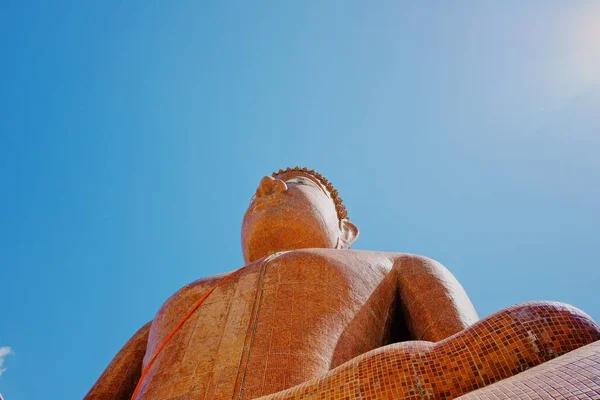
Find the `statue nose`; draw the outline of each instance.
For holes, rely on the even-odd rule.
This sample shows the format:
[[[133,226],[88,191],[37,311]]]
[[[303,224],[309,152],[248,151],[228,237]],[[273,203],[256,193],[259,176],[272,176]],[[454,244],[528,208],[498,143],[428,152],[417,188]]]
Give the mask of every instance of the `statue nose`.
[[[287,187],[286,183],[281,180],[269,176],[265,176],[265,177],[261,179],[259,186],[257,190],[256,195],[258,197],[266,196],[270,195],[274,193],[282,193],[286,191]]]

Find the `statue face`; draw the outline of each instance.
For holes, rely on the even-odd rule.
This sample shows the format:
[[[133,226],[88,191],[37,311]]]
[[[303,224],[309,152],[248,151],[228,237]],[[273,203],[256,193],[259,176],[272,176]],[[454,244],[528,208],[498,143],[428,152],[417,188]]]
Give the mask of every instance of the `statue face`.
[[[261,180],[255,195],[252,199],[244,217],[242,227],[242,247],[244,258],[248,263],[280,251],[307,248],[342,248],[349,244],[344,232],[347,220],[339,221],[334,203],[330,195],[318,179],[307,173],[295,171],[278,175],[274,178],[266,176]]]

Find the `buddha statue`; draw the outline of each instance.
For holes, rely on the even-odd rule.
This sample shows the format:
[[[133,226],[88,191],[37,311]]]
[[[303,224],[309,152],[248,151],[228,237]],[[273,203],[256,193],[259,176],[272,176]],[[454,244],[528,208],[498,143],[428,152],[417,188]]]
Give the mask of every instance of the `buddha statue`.
[[[262,178],[243,218],[241,239],[245,266],[237,271],[200,279],[181,288],[164,303],[152,321],[143,326],[122,348],[84,399],[182,400],[187,399],[437,399],[454,398],[506,378],[600,339],[600,329],[586,314],[570,306],[553,302],[531,302],[507,308],[480,320],[466,292],[449,270],[434,260],[419,255],[349,249],[360,233],[349,219],[344,204],[331,183],[316,171],[295,167]]]

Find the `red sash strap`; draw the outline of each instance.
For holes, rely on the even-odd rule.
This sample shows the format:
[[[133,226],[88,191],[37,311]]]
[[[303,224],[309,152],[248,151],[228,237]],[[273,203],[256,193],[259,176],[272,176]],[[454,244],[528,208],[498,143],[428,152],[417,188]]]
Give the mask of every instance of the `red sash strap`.
[[[131,398],[131,400],[135,400],[144,380],[156,358],[173,336],[188,319],[203,303],[214,291],[218,287],[230,278],[237,272],[241,271],[244,267],[243,267],[233,272],[224,277],[206,293],[202,297],[177,324],[171,332],[165,338],[155,352],[142,372],[142,373]]]

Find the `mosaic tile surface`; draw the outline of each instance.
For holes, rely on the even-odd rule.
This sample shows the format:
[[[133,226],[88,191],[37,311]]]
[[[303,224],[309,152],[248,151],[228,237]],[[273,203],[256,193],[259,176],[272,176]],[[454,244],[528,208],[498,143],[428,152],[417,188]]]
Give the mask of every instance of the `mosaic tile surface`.
[[[460,397],[461,400],[497,400],[520,399],[538,400],[547,399],[600,399],[600,342],[595,342],[515,376]]]
[[[312,250],[288,252],[256,262],[237,272],[211,295],[164,347],[141,385],[138,400],[229,399],[311,399],[447,399],[457,397],[515,375],[600,339],[600,329],[590,318],[575,308],[559,303],[539,302],[520,305],[501,311],[475,323],[476,317],[468,299],[460,286],[443,266],[427,258],[412,255],[353,251]],[[129,400],[141,370],[167,335],[196,302],[222,278],[225,274],[188,284],[165,302],[152,321],[138,332],[115,358],[85,399]]]

